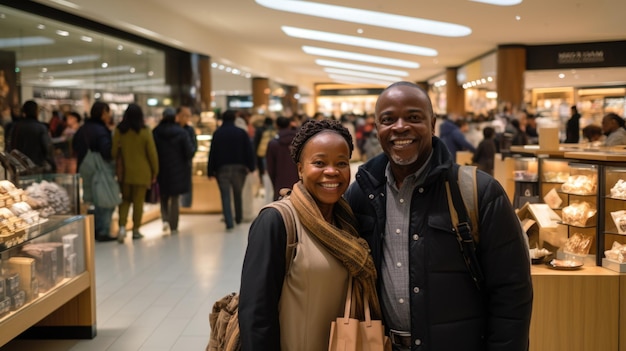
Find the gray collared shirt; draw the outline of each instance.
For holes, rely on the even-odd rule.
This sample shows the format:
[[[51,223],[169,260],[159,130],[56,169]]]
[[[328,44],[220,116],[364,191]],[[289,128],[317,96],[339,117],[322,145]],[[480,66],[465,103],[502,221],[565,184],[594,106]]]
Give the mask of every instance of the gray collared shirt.
[[[385,235],[383,245],[383,255],[381,271],[382,286],[381,299],[384,316],[389,328],[397,330],[411,332],[410,316],[409,263],[409,232],[411,203],[412,195],[415,189],[424,182],[432,155],[432,151],[430,156],[421,168],[416,172],[405,178],[399,190],[389,164],[386,168],[386,212]]]

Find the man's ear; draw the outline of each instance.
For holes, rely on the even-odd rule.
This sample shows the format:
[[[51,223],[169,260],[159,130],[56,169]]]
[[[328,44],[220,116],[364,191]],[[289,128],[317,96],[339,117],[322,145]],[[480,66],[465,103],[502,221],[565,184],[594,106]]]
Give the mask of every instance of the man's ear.
[[[433,114],[431,124],[431,128],[432,134],[434,137],[435,133],[436,118],[436,114]]]

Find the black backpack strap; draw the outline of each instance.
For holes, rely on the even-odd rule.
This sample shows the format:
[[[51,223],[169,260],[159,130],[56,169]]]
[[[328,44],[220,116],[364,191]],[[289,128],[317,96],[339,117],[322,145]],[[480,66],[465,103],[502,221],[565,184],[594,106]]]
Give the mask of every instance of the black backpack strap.
[[[454,230],[456,234],[460,249],[469,272],[478,289],[481,289],[484,279],[477,256],[476,249],[476,244],[472,235],[472,228],[471,221],[463,201],[455,173],[454,167],[451,167],[445,184],[446,188],[448,204]]]

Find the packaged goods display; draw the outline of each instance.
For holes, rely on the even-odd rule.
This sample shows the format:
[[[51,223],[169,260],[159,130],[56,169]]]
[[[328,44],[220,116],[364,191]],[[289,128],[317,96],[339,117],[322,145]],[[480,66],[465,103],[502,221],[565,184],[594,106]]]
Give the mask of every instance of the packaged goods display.
[[[612,247],[610,250],[606,250],[604,253],[606,258],[619,263],[626,263],[626,244],[621,244],[618,242],[613,242]]]
[[[33,183],[25,189],[28,198],[27,202],[31,207],[39,212],[42,217],[48,217],[54,214],[66,214],[70,212],[70,199],[66,189],[53,182],[49,182],[44,180],[39,183]]]
[[[596,213],[596,209],[592,207],[589,203],[585,201],[575,202],[567,206],[562,209],[562,223],[582,227],[588,225],[589,219],[593,217]]]
[[[575,233],[567,240],[564,246],[563,251],[567,253],[584,256],[583,255],[588,255],[593,241],[593,236],[589,235],[585,235],[580,233]]]
[[[569,176],[569,172],[559,172],[547,171],[545,172],[544,173],[544,181],[547,182],[562,183],[566,182]]]
[[[621,210],[617,211],[611,212],[611,216],[613,220],[617,230],[619,234],[626,234],[626,210]]]
[[[626,199],[626,181],[619,179],[616,183],[610,190],[610,196],[614,198],[621,199]]]
[[[566,182],[561,185],[561,190],[567,193],[584,195],[595,194],[596,190],[597,182],[597,176],[594,174],[590,175],[572,175],[568,177]]]
[[[545,203],[552,209],[557,209],[561,206],[563,201],[562,200],[558,194],[555,188],[552,188],[543,198]]]

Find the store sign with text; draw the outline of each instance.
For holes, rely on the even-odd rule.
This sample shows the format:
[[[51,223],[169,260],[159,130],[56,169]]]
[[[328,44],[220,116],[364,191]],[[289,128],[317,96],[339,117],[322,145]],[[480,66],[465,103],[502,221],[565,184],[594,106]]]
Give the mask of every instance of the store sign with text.
[[[572,68],[625,67],[626,65],[626,41],[618,41],[616,42],[604,42],[573,44],[549,45],[529,46],[526,48],[527,52],[526,70],[534,70]]]

